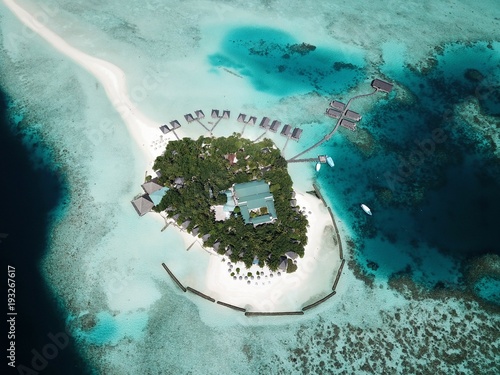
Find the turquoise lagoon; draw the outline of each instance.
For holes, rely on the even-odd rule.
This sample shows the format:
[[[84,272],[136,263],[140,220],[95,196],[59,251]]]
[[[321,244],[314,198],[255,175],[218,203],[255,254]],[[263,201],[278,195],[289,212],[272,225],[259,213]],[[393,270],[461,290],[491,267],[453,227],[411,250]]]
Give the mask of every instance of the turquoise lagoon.
[[[348,260],[335,298],[301,318],[250,319],[179,293],[160,266],[164,261],[177,270],[181,278],[206,267],[207,258],[194,252],[186,265],[177,254],[186,248],[174,229],[161,232],[162,223],[150,215],[138,219],[129,203],[149,166],[97,80],[26,29],[2,7],[2,87],[12,99],[11,117],[23,115],[16,127],[25,138],[35,131],[49,157],[32,157],[37,162],[55,167],[69,189],[47,231],[48,244],[38,268],[52,294],[44,304],[58,307],[53,314],[66,323],[77,358],[87,363],[89,369],[64,367],[68,364],[51,362],[52,373],[165,374],[438,373],[493,374],[497,371],[499,318],[498,281],[500,277],[498,223],[500,175],[498,148],[500,64],[498,25],[499,9],[495,2],[462,1],[450,9],[447,4],[390,1],[383,6],[362,2],[305,5],[301,2],[238,3],[191,1],[174,4],[151,0],[141,6],[119,2],[81,4],[73,1],[21,2],[25,9],[45,16],[48,26],[77,48],[111,62],[124,69],[136,106],[162,124],[202,106],[206,114],[213,108],[229,107],[234,115],[242,111],[281,118],[305,129],[300,143],[286,146],[287,157],[317,142],[333,124],[323,113],[332,97],[345,101],[354,95],[371,91],[370,80],[379,76],[395,83],[395,91],[355,101],[351,107],[364,115],[356,134],[342,129],[310,156],[325,152],[335,159],[335,168],[313,173],[314,165],[290,165],[290,172],[301,187],[317,181],[338,218]],[[232,134],[238,124],[220,124],[215,135]],[[158,85],[146,85],[144,78],[157,72]],[[375,214],[369,218],[359,208],[360,203],[366,203]],[[202,128],[185,128],[185,135],[200,136]],[[436,128],[441,130],[439,142],[430,143]],[[316,46],[314,50],[296,49],[304,43]],[[256,130],[248,130],[248,137],[258,137]],[[47,331],[62,329],[52,322]],[[42,348],[43,339],[31,345]]]

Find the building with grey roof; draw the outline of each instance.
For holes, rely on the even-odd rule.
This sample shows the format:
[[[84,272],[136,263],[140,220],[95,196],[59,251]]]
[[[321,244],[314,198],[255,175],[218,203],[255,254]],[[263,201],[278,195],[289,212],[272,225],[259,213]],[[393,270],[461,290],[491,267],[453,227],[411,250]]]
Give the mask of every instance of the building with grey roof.
[[[205,118],[205,116],[202,110],[197,110],[196,109],[195,114],[197,118],[197,119],[201,119]]]
[[[149,181],[148,181],[141,185],[141,186],[145,192],[145,193],[149,194],[153,193],[158,190],[160,190],[163,186],[159,183],[158,178],[154,178]]]
[[[172,125],[172,130],[176,129],[181,127],[181,126],[178,120],[174,120],[170,122],[171,127]]]
[[[345,118],[346,117],[351,120],[356,121],[360,121],[362,117],[359,113],[349,110],[347,110],[345,114]]]
[[[245,122],[246,116],[246,114],[240,113],[237,119],[238,122]]]
[[[270,128],[269,127],[269,125],[270,119],[267,117],[263,117],[263,118],[260,123],[259,127],[266,129]]]
[[[286,124],[283,128],[280,134],[284,136],[289,137],[290,135],[291,129],[292,129],[291,125]]]
[[[303,131],[303,130],[299,128],[295,128],[292,133],[291,138],[294,140],[298,141],[300,138]]]
[[[334,100],[330,102],[330,107],[338,111],[343,112],[346,106],[344,103],[337,101]]]
[[[281,122],[277,120],[274,120],[271,124],[270,129],[271,131],[276,133],[277,131],[281,126]]]
[[[163,132],[161,133],[166,134],[170,132],[171,130],[166,124],[161,126],[160,127],[159,129]]]
[[[230,117],[230,111],[228,110],[223,110],[222,118],[225,119],[229,119]]]
[[[187,113],[189,114],[184,115],[185,120],[189,123],[194,121],[194,118],[191,113]]]
[[[151,211],[151,210],[154,206],[154,204],[147,194],[145,194],[135,199],[131,202],[136,211],[139,215],[140,216],[142,216]]]
[[[393,88],[393,84],[390,83],[379,79],[374,79],[371,84],[372,87],[378,90],[384,92],[389,93],[391,92]]]
[[[336,119],[341,118],[339,117],[343,114],[342,113],[332,108],[327,108],[326,113],[329,117]]]
[[[214,118],[219,118],[219,111],[215,109],[212,109],[211,113],[211,117]]]
[[[346,128],[352,131],[355,131],[356,129],[356,123],[344,118],[344,119],[341,120],[340,125],[341,126]]]
[[[254,116],[251,116],[247,122],[248,125],[255,125],[257,120],[258,119]]]

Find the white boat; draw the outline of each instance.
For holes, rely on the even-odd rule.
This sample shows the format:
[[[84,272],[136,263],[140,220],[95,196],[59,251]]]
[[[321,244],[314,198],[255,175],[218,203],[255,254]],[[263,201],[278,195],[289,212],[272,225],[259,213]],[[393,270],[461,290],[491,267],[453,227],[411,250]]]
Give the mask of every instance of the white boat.
[[[330,167],[334,167],[334,162],[333,160],[329,155],[326,160],[327,160],[327,162]]]
[[[321,167],[321,163],[319,162],[317,162],[316,167],[316,171],[318,172],[319,171]]]
[[[361,204],[361,207],[366,214],[371,215],[372,215],[372,213],[369,207],[364,204]]]

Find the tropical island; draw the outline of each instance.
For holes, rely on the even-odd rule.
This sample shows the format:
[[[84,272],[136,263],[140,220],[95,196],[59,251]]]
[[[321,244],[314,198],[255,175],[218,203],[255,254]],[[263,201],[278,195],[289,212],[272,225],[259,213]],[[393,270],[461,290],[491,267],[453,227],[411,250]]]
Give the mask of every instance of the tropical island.
[[[205,246],[212,247],[220,254],[224,254],[234,263],[242,260],[247,268],[253,265],[266,266],[275,271],[283,262],[287,262],[287,272],[296,271],[296,266],[291,258],[304,256],[304,248],[307,243],[307,219],[296,206],[291,179],[287,170],[287,163],[271,140],[267,139],[256,143],[243,138],[234,132],[233,136],[216,138],[200,137],[196,140],[186,138],[168,143],[164,153],[156,158],[154,168],[158,173],[156,183],[164,187],[166,191],[161,200],[153,209],[158,212],[163,211],[181,227],[194,235],[202,238]]]

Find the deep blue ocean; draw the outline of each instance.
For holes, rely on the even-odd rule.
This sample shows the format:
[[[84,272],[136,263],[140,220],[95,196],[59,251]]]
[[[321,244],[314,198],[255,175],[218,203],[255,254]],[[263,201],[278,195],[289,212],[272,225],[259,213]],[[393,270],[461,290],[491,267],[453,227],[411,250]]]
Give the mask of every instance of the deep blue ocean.
[[[481,262],[486,265],[486,254],[500,255],[500,233],[498,229],[500,206],[500,160],[494,154],[496,147],[490,136],[500,131],[500,102],[499,59],[493,45],[485,42],[436,46],[436,55],[430,56],[424,69],[417,69],[411,66],[376,66],[377,75],[395,83],[395,89],[389,95],[377,93],[378,100],[369,113],[362,113],[358,134],[348,135],[349,130],[342,129],[326,144],[327,151],[335,160],[335,169],[322,169],[317,178],[319,184],[349,228],[353,229],[354,257],[365,273],[375,280],[384,282],[398,275],[409,276],[425,289],[448,288],[468,293],[481,301],[500,305],[500,274],[492,268],[476,266]],[[235,28],[227,35],[218,52],[209,56],[210,64],[230,69],[247,78],[257,90],[278,96],[312,92],[325,97],[325,108],[331,99],[348,100],[347,91],[356,86],[365,86],[367,94],[370,90],[363,53],[346,53],[328,46],[312,47],[275,28]],[[494,122],[484,124],[478,117],[479,112],[493,116]],[[375,214],[369,217],[360,208],[361,202],[367,204]],[[323,125],[327,134],[333,124],[326,116]],[[350,109],[360,111],[355,101]]]
[[[23,365],[27,368],[14,369],[6,365],[6,349],[2,353],[2,366],[8,373],[31,374],[40,373],[29,371],[39,369],[42,374],[80,374],[87,373],[84,366],[71,341],[66,345],[61,340],[62,350],[56,347],[57,351],[51,351],[54,347],[49,334],[57,335],[65,330],[65,323],[56,299],[47,287],[40,270],[40,260],[47,248],[49,230],[56,211],[63,199],[65,192],[63,179],[56,171],[30,155],[41,154],[50,155],[39,140],[29,144],[23,140],[23,134],[16,131],[9,112],[7,99],[0,92],[0,171],[1,175],[0,194],[2,201],[0,212],[0,256],[2,261],[3,281],[4,311],[7,312],[7,269],[9,265],[15,268],[15,322],[15,338],[8,340],[7,333],[10,328],[9,323],[4,323],[3,339],[7,342],[5,348],[10,348],[10,341],[15,341],[15,366]],[[51,358],[45,362],[39,355]]]

